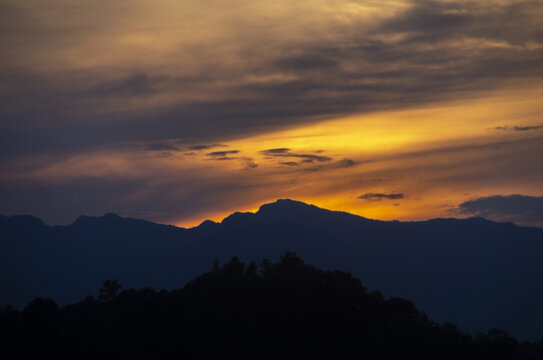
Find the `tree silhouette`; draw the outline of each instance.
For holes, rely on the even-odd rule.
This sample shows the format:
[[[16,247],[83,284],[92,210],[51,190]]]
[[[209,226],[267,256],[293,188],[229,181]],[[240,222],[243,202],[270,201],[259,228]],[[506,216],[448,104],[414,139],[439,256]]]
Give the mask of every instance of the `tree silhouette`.
[[[116,298],[122,286],[118,281],[119,280],[107,280],[103,282],[102,286],[99,290],[99,294],[98,297],[99,301],[106,302],[110,301]]]
[[[168,359],[172,358],[201,359],[358,359],[523,360],[543,360],[543,342],[519,343],[503,330],[492,329],[486,334],[471,335],[461,331],[453,324],[439,325],[420,312],[411,301],[394,297],[386,299],[380,292],[369,292],[359,279],[344,271],[324,271],[305,263],[293,253],[286,253],[276,264],[264,259],[260,268],[254,262],[246,266],[237,256],[222,266],[215,260],[212,270],[194,279],[183,288],[170,291],[145,288],[140,290],[130,289],[120,292],[121,286],[117,280],[104,281],[97,300],[89,296],[81,302],[60,308],[51,299],[35,299],[21,312],[9,307],[0,308],[0,358],[79,359]]]

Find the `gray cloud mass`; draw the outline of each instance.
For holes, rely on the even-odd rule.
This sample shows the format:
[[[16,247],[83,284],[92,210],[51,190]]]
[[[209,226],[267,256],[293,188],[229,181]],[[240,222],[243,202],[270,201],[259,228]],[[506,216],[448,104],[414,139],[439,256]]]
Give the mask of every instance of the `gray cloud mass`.
[[[312,121],[314,117],[335,117],[350,113],[409,106],[451,97],[460,98],[475,90],[493,89],[506,79],[538,80],[543,74],[543,30],[540,20],[543,10],[537,1],[502,2],[491,6],[476,2],[413,1],[403,12],[371,25],[354,17],[350,21],[322,30],[328,36],[297,39],[271,44],[272,48],[263,51],[258,43],[240,43],[240,53],[253,61],[233,70],[219,63],[200,61],[197,70],[182,74],[169,70],[158,72],[154,66],[125,64],[122,72],[116,72],[114,60],[101,67],[80,67],[52,72],[41,71],[16,59],[32,59],[32,47],[66,46],[54,23],[38,23],[32,20],[34,15],[30,9],[9,1],[4,7],[10,10],[10,20],[3,23],[0,39],[12,49],[3,55],[1,65],[0,156],[37,152],[76,151],[123,141],[152,141],[175,137],[184,140],[209,141],[232,138]],[[163,105],[153,105],[155,99],[165,98],[169,94],[188,94]],[[113,26],[117,12],[104,18],[105,26]],[[82,45],[88,40],[81,35]],[[75,19],[83,13],[74,12]],[[74,39],[81,33],[73,32]],[[16,42],[24,41],[25,47]]]
[[[499,126],[495,128],[496,130],[515,131],[527,131],[538,130],[543,128],[543,125],[536,125],[532,126],[511,126],[513,127],[507,126]]]
[[[461,214],[483,217],[499,221],[507,221],[522,224],[531,224],[543,227],[543,196],[540,197],[515,194],[513,195],[498,195],[483,197],[467,201],[459,205],[455,211]]]
[[[404,198],[404,194],[400,193],[391,193],[387,194],[383,193],[366,193],[364,194],[359,196],[358,199],[360,199],[372,201],[391,200],[395,200],[402,199]]]

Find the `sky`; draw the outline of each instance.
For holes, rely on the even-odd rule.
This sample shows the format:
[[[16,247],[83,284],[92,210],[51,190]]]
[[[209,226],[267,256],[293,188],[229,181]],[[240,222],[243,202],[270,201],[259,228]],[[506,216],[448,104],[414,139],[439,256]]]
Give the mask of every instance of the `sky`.
[[[70,224],[81,214],[100,215],[108,212],[182,226],[194,226],[206,219],[220,220],[234,211],[255,211],[261,204],[285,197],[374,219],[422,220],[431,218],[478,216],[525,225],[543,227],[543,0],[378,0],[355,1],[337,0],[211,0],[207,1],[171,0],[0,0],[0,173],[0,214],[32,214],[51,225]]]

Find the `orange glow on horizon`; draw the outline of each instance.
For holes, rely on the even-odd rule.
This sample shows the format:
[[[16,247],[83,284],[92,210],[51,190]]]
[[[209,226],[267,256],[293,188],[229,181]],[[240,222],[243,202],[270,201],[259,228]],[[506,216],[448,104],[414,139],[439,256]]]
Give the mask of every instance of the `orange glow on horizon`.
[[[471,180],[469,174],[494,170],[485,168],[493,165],[485,159],[501,149],[491,144],[507,141],[534,141],[540,133],[507,133],[495,129],[504,126],[514,127],[536,122],[543,105],[539,100],[543,95],[542,88],[532,88],[515,93],[501,91],[468,101],[437,104],[421,109],[379,112],[342,118],[227,142],[227,149],[235,149],[258,164],[258,168],[240,172],[240,163],[236,161],[223,162],[214,170],[223,173],[236,173],[258,182],[269,182],[274,184],[269,191],[259,190],[248,207],[243,204],[177,222],[178,226],[195,226],[208,219],[218,222],[235,211],[255,212],[261,204],[281,198],[291,198],[327,209],[347,212],[369,218],[383,220],[422,220],[434,217],[454,217],[459,215],[450,210],[475,194],[481,196],[522,191],[536,195],[541,192],[536,179],[514,183],[514,189],[505,179],[480,182]],[[395,200],[386,199],[378,201],[360,200],[358,196],[365,193],[402,193],[402,198]],[[331,160],[306,164],[300,161],[299,154],[329,157]],[[262,151],[268,149],[290,149],[284,157],[266,155]],[[345,158],[352,159],[357,165],[341,168],[335,164]],[[477,163],[479,168],[473,168],[469,163]],[[280,165],[291,162],[292,166]]]

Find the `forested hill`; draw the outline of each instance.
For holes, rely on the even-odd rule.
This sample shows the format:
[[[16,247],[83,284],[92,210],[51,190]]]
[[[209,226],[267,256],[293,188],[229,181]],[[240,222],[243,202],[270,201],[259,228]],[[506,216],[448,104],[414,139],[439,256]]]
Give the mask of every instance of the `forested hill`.
[[[519,343],[506,332],[494,329],[484,334],[471,335],[460,331],[454,324],[439,325],[417,310],[413,303],[397,297],[386,299],[378,292],[368,292],[361,282],[346,272],[320,270],[306,264],[294,254],[286,253],[276,265],[264,260],[259,267],[254,263],[246,265],[236,257],[221,267],[216,262],[212,270],[191,281],[182,289],[157,291],[147,288],[140,291],[129,289],[119,293],[120,285],[115,281],[105,281],[97,299],[89,295],[81,302],[60,308],[53,300],[36,298],[21,313],[7,307],[0,312],[0,334],[3,344],[0,354],[7,359],[23,358],[50,359],[235,359],[423,359],[458,360],[464,359],[515,360],[543,358],[543,342]]]
[[[388,222],[371,220],[341,212],[334,212],[291,200],[281,200],[262,206],[257,213],[235,213],[218,223],[207,221],[195,228],[185,229],[109,214],[102,217],[82,216],[70,226],[48,226],[36,218],[28,216],[0,217],[0,304],[11,304],[20,309],[37,296],[51,298],[60,304],[76,303],[100,286],[103,279],[117,279],[128,288],[175,289],[206,270],[215,257],[224,262],[235,256],[246,262],[268,258],[275,262],[284,251],[295,251],[307,261],[321,268],[347,270],[364,281],[368,288],[380,291],[387,296],[400,296],[412,301],[433,319],[441,323],[449,321],[457,323],[460,328],[475,332],[494,327],[506,329],[517,338],[535,340],[543,336],[543,261],[543,229],[520,227],[512,224],[491,222],[480,218],[464,219],[438,219],[420,222]]]

